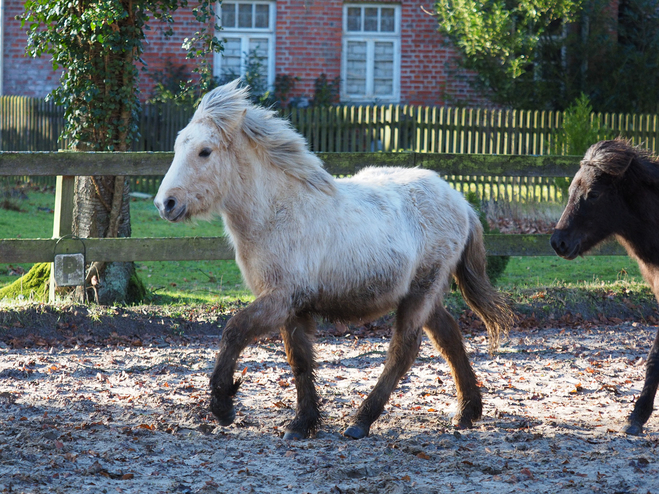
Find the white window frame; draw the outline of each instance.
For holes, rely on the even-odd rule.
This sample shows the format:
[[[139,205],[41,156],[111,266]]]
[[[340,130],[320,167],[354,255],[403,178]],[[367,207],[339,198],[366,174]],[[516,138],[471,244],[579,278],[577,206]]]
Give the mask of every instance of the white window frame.
[[[383,3],[344,3],[343,8],[343,25],[341,71],[341,100],[347,102],[357,102],[396,103],[400,101],[400,75],[401,53],[401,4]],[[374,95],[374,58],[375,46],[376,42],[392,42],[394,51],[393,68],[393,93],[389,95]],[[366,57],[366,92],[362,94],[347,94],[347,47],[349,41],[365,42],[367,50]],[[364,14],[364,8],[394,8],[394,32],[372,32],[363,30]],[[348,8],[362,8],[362,31],[348,31]]]
[[[239,38],[241,41],[241,53],[240,76],[243,77],[246,71],[246,59],[245,54],[249,52],[249,47],[250,39],[255,37],[268,38],[267,63],[267,84],[272,89],[274,85],[275,75],[275,48],[276,28],[275,24],[276,20],[276,2],[267,0],[245,1],[237,0],[235,1],[218,2],[216,5],[216,12],[220,19],[218,23],[222,29],[215,34],[219,39],[230,38]],[[254,28],[224,27],[222,24],[221,13],[221,4],[234,4],[269,5],[269,13],[268,28]],[[223,57],[222,53],[214,53],[213,73],[215,77],[223,77],[222,67]],[[236,23],[238,18],[236,14]]]

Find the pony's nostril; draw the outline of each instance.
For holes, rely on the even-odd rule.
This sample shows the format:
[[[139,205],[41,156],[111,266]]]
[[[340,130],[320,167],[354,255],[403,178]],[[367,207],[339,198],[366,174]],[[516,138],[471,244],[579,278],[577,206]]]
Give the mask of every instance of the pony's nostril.
[[[567,249],[567,245],[565,241],[559,238],[555,238],[558,236],[555,234],[551,236],[550,242],[551,246],[557,254],[561,255],[561,254],[565,253]]]
[[[164,204],[164,208],[166,213],[171,213],[176,207],[177,203],[175,198],[171,197],[166,200]]]

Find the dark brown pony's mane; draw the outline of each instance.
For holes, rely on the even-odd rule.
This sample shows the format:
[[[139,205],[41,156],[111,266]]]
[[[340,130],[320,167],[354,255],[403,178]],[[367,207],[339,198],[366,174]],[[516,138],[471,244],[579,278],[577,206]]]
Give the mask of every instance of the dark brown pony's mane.
[[[659,183],[659,159],[651,151],[631,145],[628,140],[620,139],[604,140],[592,145],[587,151],[581,162],[581,166],[594,166],[609,175],[620,177],[633,174],[638,180],[649,183]]]

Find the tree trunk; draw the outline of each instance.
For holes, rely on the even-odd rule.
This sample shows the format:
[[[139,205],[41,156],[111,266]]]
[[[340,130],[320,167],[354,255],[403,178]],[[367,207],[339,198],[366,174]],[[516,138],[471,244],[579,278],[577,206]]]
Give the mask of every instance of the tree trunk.
[[[77,178],[76,185],[76,194],[73,231],[74,235],[83,238],[129,237],[131,233],[128,183],[123,177],[103,176]],[[127,297],[129,283],[135,271],[133,262],[105,263],[93,262],[89,268],[87,278],[88,298],[104,305],[121,302],[131,302]],[[119,193],[115,195],[115,187]]]
[[[80,150],[104,150],[129,151],[129,130],[133,122],[133,101],[128,99],[136,97],[136,72],[133,67],[135,55],[132,49],[113,51],[99,44],[91,44],[89,60],[96,66],[90,78],[98,92],[97,98],[88,103],[81,101],[81,106],[89,105],[87,133],[88,141],[77,145]],[[93,237],[102,238],[127,237],[131,235],[128,180],[121,176],[96,176],[92,177],[78,177],[76,181],[73,234],[81,238]],[[128,297],[130,284],[135,272],[134,262],[93,263],[89,266],[86,279],[87,291],[86,298],[103,305],[132,302]],[[117,29],[133,28],[136,14],[132,0],[122,2],[128,15],[119,21]],[[96,121],[92,107],[95,105],[104,112],[111,108],[102,121]],[[117,99],[117,92],[122,92],[126,97]]]

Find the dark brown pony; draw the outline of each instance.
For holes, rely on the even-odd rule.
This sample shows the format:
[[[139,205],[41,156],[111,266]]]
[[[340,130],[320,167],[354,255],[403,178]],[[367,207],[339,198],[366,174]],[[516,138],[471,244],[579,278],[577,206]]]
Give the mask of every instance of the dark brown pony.
[[[588,149],[571,184],[568,203],[551,238],[551,245],[558,255],[569,260],[583,254],[605,239],[614,236],[625,248],[630,256],[637,260],[642,274],[659,301],[659,160],[647,151],[630,145],[627,141],[618,139],[598,142]],[[639,435],[652,412],[654,400],[659,382],[659,332],[648,356],[644,387],[626,424],[625,433]]]

